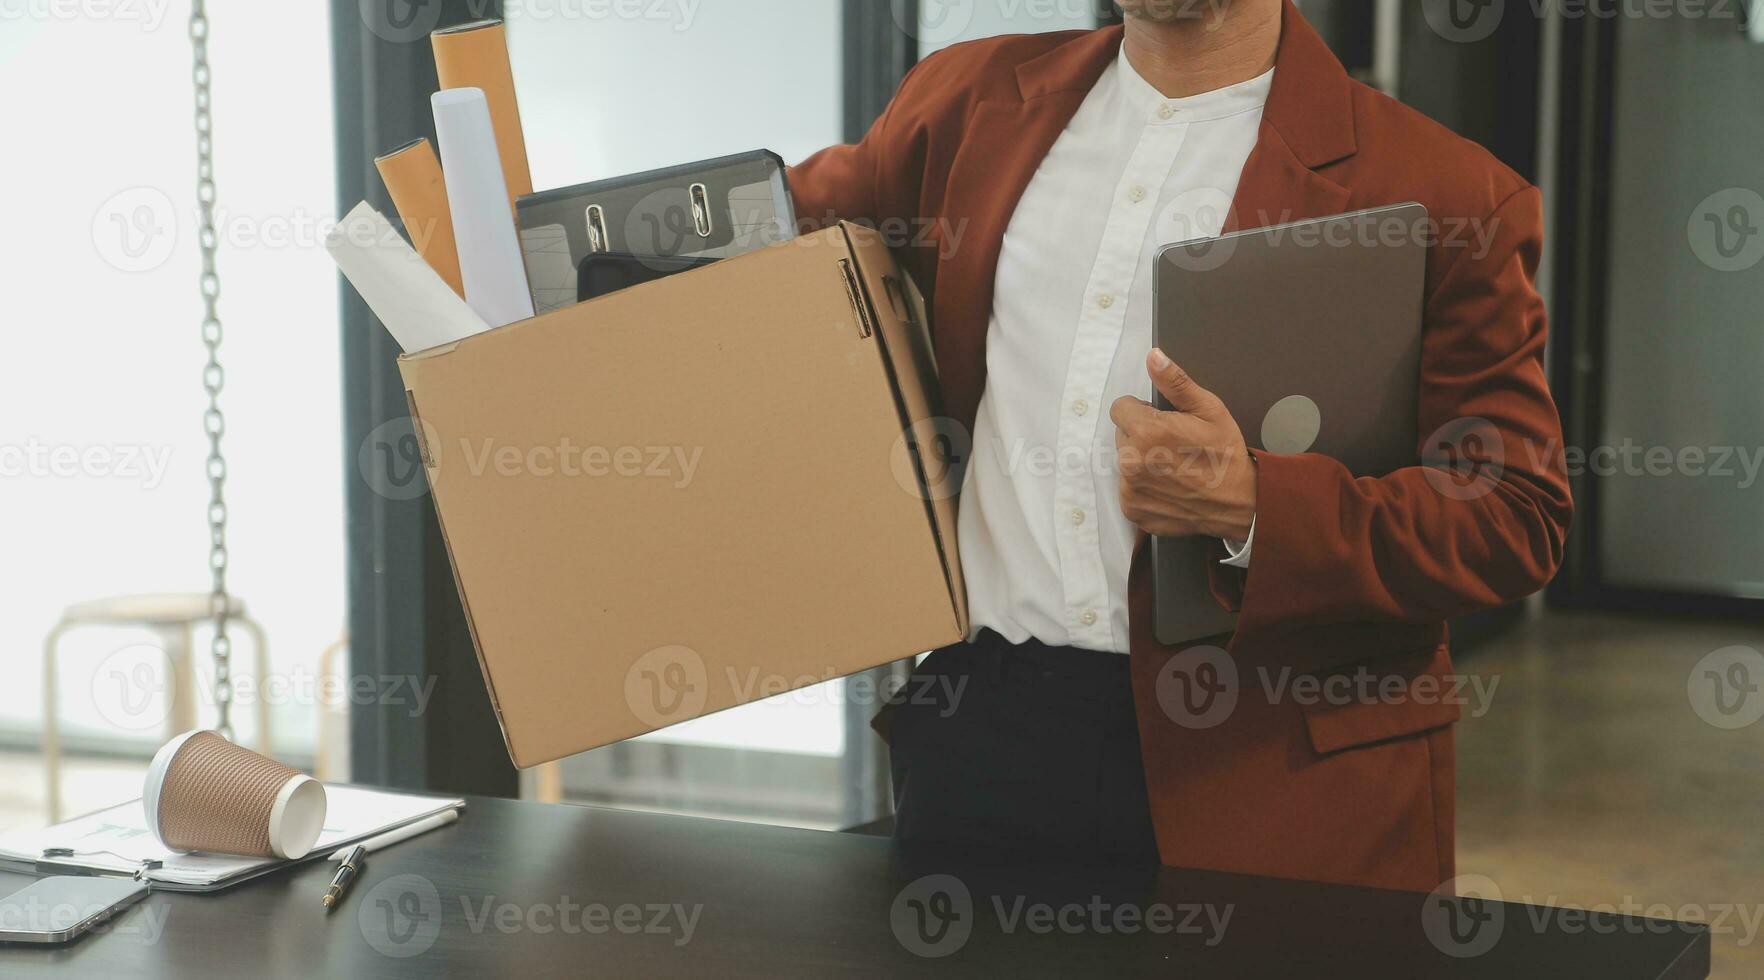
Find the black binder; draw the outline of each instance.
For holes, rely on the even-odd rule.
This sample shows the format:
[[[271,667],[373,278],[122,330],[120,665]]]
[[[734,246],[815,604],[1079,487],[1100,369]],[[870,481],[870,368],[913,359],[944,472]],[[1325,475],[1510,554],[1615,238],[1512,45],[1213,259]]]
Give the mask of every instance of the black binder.
[[[536,313],[543,313],[576,303],[580,294],[578,270],[586,257],[599,253],[623,253],[639,256],[721,259],[796,237],[796,218],[781,157],[761,150],[531,194],[517,199],[518,221]]]

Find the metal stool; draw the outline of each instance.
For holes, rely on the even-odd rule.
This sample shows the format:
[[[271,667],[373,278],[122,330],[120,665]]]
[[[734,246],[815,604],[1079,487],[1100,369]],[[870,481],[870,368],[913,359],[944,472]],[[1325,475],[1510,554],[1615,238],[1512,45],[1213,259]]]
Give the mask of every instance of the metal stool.
[[[44,650],[44,746],[49,823],[61,820],[58,681],[56,656],[58,642],[65,633],[80,627],[146,628],[158,636],[175,689],[167,692],[170,703],[165,734],[167,739],[197,726],[197,700],[192,655],[195,627],[211,619],[208,593],[125,596],[75,604],[66,608],[56,626],[46,636]],[[244,602],[236,597],[229,599],[229,621],[251,637],[258,680],[267,676],[267,639],[261,626],[247,615]],[[268,698],[257,697],[258,750],[268,753],[270,738],[270,716]]]

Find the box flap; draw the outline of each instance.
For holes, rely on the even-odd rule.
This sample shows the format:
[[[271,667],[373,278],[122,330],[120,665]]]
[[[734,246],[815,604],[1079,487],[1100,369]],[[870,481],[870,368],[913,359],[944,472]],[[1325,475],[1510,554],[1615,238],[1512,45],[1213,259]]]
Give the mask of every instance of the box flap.
[[[969,628],[966,589],[957,547],[956,508],[964,464],[972,444],[964,425],[942,415],[936,363],[923,296],[907,271],[895,263],[880,235],[873,230],[843,222],[840,226],[855,257],[869,309],[890,368],[890,376],[900,400],[905,441],[894,463],[897,471],[909,464],[922,493],[944,565],[958,627],[965,636]]]

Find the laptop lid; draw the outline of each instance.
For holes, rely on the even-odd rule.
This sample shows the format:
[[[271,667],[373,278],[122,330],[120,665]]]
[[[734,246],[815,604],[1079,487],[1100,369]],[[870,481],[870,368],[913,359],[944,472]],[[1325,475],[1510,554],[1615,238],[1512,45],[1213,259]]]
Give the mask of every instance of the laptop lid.
[[[1379,476],[1418,463],[1417,411],[1425,268],[1431,231],[1425,206],[1410,203],[1166,246],[1157,254],[1154,281],[1154,335],[1157,343],[1201,385],[1217,394],[1231,411],[1250,447],[1277,454],[1319,453],[1339,459],[1357,476]],[[1230,632],[1237,623],[1210,592],[1208,541],[1198,538],[1157,538],[1152,541],[1156,600],[1154,631],[1160,643],[1177,644]]]

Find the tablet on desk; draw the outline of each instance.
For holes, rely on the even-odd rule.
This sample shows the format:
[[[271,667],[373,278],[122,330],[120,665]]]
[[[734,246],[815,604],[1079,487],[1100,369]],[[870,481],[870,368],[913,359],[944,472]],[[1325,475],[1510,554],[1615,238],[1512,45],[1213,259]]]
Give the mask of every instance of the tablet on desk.
[[[1417,463],[1417,414],[1425,271],[1430,224],[1425,206],[1409,203],[1166,246],[1157,255],[1154,279],[1154,334],[1156,344],[1229,407],[1249,447],[1277,454],[1316,452],[1337,458],[1357,476],[1380,476]],[[1210,592],[1208,540],[1193,538],[1154,538],[1155,634],[1160,644],[1177,644],[1232,631],[1237,621]]]

